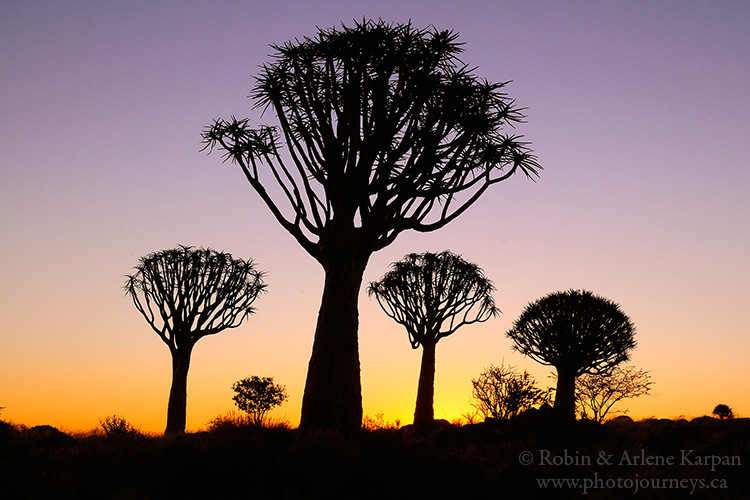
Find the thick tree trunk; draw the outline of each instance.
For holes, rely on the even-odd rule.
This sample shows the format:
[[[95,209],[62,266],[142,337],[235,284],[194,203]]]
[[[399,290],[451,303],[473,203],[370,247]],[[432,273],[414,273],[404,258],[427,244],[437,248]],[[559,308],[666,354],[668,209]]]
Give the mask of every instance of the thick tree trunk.
[[[323,295],[316,328],[311,358],[309,364],[301,413],[300,430],[307,431],[318,429],[334,430],[348,434],[360,431],[362,421],[362,405],[358,337],[358,299],[364,271],[369,258],[368,254],[342,254],[340,258],[330,259],[325,266],[326,274]]]
[[[575,371],[564,367],[557,367],[557,385],[554,405],[554,409],[559,416],[565,420],[575,420],[575,385],[576,375]]]
[[[414,418],[414,426],[416,431],[423,432],[428,430],[433,427],[434,421],[434,388],[435,366],[435,356],[436,342],[432,339],[422,344],[423,349]]]
[[[169,397],[166,428],[165,435],[184,434],[186,425],[187,389],[187,379],[192,348],[172,350],[172,384]]]

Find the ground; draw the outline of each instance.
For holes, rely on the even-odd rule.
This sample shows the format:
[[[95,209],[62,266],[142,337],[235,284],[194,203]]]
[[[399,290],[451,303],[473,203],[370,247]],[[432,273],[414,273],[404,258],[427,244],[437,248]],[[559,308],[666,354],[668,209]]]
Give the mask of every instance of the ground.
[[[171,438],[145,436],[133,430],[72,436],[45,425],[28,429],[4,423],[0,424],[0,495],[4,498],[115,498],[122,499],[181,498],[383,499],[542,498],[720,498],[743,498],[750,489],[747,467],[750,460],[750,419],[721,420],[709,417],[687,420],[651,419],[635,422],[625,417],[603,424],[588,422],[555,423],[542,415],[529,414],[511,421],[493,421],[459,427],[446,425],[430,435],[416,436],[410,428],[363,431],[361,435],[347,438],[332,432],[300,434],[296,429],[225,425],[208,431]]]

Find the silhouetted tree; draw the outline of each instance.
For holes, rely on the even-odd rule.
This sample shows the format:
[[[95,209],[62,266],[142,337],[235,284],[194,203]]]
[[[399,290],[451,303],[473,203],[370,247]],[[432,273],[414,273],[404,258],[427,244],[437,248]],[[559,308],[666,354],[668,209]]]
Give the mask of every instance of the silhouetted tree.
[[[495,288],[479,267],[448,251],[437,253],[408,254],[402,260],[391,265],[391,270],[378,281],[369,284],[368,295],[375,295],[384,312],[407,330],[412,348],[416,349],[421,345],[423,349],[413,426],[420,431],[429,429],[434,421],[433,403],[434,397],[435,353],[437,341],[456,332],[463,325],[484,321],[500,313],[491,295]]]
[[[239,409],[249,414],[253,424],[258,425],[262,425],[266,413],[275,407],[281,405],[287,398],[286,388],[282,385],[273,384],[273,377],[265,377],[251,376],[253,377],[243,379],[233,384],[232,388],[235,393],[233,399]]]
[[[181,245],[173,249],[160,251],[141,258],[134,274],[127,276],[125,289],[144,318],[169,348],[172,358],[172,383],[168,405],[166,434],[184,432],[186,421],[187,391],[187,378],[192,350],[199,339],[205,336],[219,333],[225,329],[238,327],[254,309],[251,305],[266,286],[263,280],[263,273],[256,270],[252,260],[234,259],[231,254]]]
[[[537,388],[535,379],[527,372],[519,373],[511,366],[506,367],[503,362],[499,367],[492,365],[483,371],[477,379],[472,379],[472,396],[476,401],[473,405],[482,416],[500,419],[509,419],[530,408],[548,401],[548,392]]]
[[[615,405],[622,400],[649,394],[652,383],[647,371],[637,369],[633,366],[623,367],[617,366],[610,373],[602,374],[585,374],[578,377],[576,381],[576,396],[578,412],[581,418],[602,422]]]
[[[514,343],[513,348],[543,364],[554,366],[557,371],[557,383],[554,408],[565,419],[575,419],[575,383],[578,376],[585,374],[607,374],[617,365],[629,359],[629,351],[637,345],[634,337],[635,327],[616,303],[584,290],[570,290],[550,294],[528,305],[507,333]]]
[[[712,413],[717,416],[721,419],[728,419],[733,417],[733,413],[731,409],[728,405],[724,404],[718,404],[714,409]]]
[[[351,431],[361,428],[362,414],[358,337],[358,293],[370,254],[389,245],[403,230],[431,231],[441,228],[463,213],[491,186],[520,171],[530,178],[542,169],[524,141],[503,131],[524,119],[521,109],[502,91],[506,83],[492,83],[480,79],[457,58],[462,51],[455,32],[433,29],[417,30],[410,25],[368,21],[339,29],[319,30],[315,37],[271,46],[276,51],[273,62],[264,66],[252,94],[257,106],[275,112],[279,125],[251,128],[248,119],[217,120],[202,133],[207,148],[220,147],[227,158],[239,164],[248,181],[279,222],[325,270],[325,282],[304,393],[300,425],[301,429],[324,428]]]

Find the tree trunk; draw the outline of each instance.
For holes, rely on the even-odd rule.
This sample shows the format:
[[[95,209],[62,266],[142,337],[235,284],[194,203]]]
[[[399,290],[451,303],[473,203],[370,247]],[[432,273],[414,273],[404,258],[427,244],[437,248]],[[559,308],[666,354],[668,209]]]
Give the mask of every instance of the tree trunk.
[[[431,338],[422,343],[423,349],[415,410],[414,417],[414,427],[417,432],[423,432],[428,430],[433,427],[434,421],[434,388],[435,366],[435,356],[436,342]]]
[[[576,375],[575,371],[565,367],[557,366],[557,385],[554,405],[554,409],[559,416],[565,420],[575,420],[575,385]]]
[[[321,306],[319,312],[311,358],[309,364],[301,411],[300,430],[307,431],[318,429],[333,430],[348,434],[360,431],[362,422],[362,404],[358,339],[358,299],[364,271],[370,254],[341,253],[339,258],[331,258],[325,263],[326,276]]]
[[[172,355],[172,383],[169,397],[167,417],[167,423],[165,435],[183,434],[186,426],[187,386],[187,379],[190,362],[192,347],[188,348],[176,349],[171,351]]]

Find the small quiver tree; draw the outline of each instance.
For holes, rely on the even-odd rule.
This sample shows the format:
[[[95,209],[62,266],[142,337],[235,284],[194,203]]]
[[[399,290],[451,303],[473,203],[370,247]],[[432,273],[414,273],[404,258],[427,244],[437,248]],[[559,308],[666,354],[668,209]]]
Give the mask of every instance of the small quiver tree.
[[[507,334],[513,341],[515,350],[543,364],[554,366],[557,371],[557,383],[554,407],[560,418],[575,420],[575,386],[577,377],[584,374],[607,374],[619,364],[629,359],[629,353],[635,346],[635,327],[616,303],[584,290],[569,290],[564,292],[555,292],[527,305]]]
[[[472,398],[476,401],[472,404],[484,418],[509,419],[528,409],[547,402],[548,398],[548,392],[537,388],[535,379],[526,370],[522,373],[516,372],[513,366],[506,366],[502,362],[499,367],[492,365],[484,370],[477,379],[472,379]]]
[[[253,377],[243,379],[233,384],[232,388],[235,394],[232,398],[239,409],[247,413],[254,425],[262,425],[266,415],[271,409],[282,404],[287,398],[285,386],[273,384],[273,377],[265,377],[251,376]]]
[[[479,267],[448,251],[437,253],[408,254],[400,261],[392,264],[391,270],[378,281],[369,284],[368,295],[374,295],[384,312],[407,330],[412,349],[423,348],[414,419],[415,429],[421,432],[430,429],[434,422],[433,402],[434,398],[435,348],[439,340],[456,332],[461,326],[486,320],[500,313],[491,295],[495,288]]]
[[[233,258],[230,254],[208,249],[180,245],[173,249],[156,252],[141,258],[135,273],[127,276],[125,290],[131,297],[137,309],[170,350],[172,361],[172,383],[170,391],[165,434],[184,433],[186,422],[187,390],[187,378],[192,350],[199,339],[239,326],[246,317],[254,312],[253,302],[266,288],[262,273],[256,270],[253,261]]]

